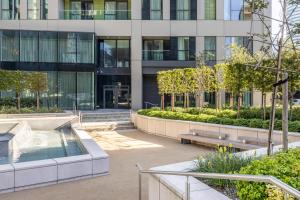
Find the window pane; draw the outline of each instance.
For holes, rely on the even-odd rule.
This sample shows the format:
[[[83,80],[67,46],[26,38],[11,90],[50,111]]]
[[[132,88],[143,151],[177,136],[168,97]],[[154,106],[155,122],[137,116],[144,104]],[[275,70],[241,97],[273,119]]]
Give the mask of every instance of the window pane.
[[[48,0],[42,0],[42,4],[41,8],[42,10],[41,15],[42,19],[48,19]]]
[[[127,2],[117,2],[117,19],[120,20],[127,20],[128,18],[128,14],[126,13],[128,13],[127,9],[128,11],[128,7]]]
[[[73,106],[76,105],[76,72],[58,72],[58,106],[64,109],[73,109]]]
[[[19,0],[2,0],[1,3],[2,19],[4,20],[19,19]]]
[[[128,69],[129,65],[130,57],[129,40],[118,40],[117,43],[117,57],[118,55],[117,62],[117,67],[127,67]]]
[[[28,19],[40,19],[40,0],[29,0],[27,1],[28,5]]]
[[[20,47],[20,61],[31,62],[38,62],[38,32],[25,31],[21,31],[20,36],[21,34]]]
[[[104,40],[104,67],[116,67],[116,40]]]
[[[189,37],[178,37],[178,60],[188,60],[189,58]]]
[[[57,72],[55,71],[50,71],[52,72],[47,72],[47,81],[48,85],[47,90],[42,96],[42,104],[46,106],[47,107],[57,107],[57,97],[58,99],[57,91],[58,87],[57,82]]]
[[[207,62],[212,61],[216,61],[216,37],[212,36],[206,36],[204,39],[204,43],[205,43],[204,47],[205,61]]]
[[[17,31],[3,31],[2,34],[2,61],[19,61],[19,32]]]
[[[215,20],[216,18],[216,0],[205,0],[205,19],[208,20]]]
[[[231,0],[224,0],[224,19],[226,20],[230,20],[231,18],[231,11],[230,4]]]
[[[105,19],[109,20],[113,20],[116,19],[116,2],[105,2]]]
[[[78,33],[77,40],[77,63],[94,63],[94,39],[93,34],[83,33]]]
[[[161,13],[161,0],[151,0],[150,3],[150,11],[151,9],[150,15],[150,19],[153,20],[160,20],[162,18]]]
[[[60,62],[65,63],[76,63],[76,34],[74,33],[60,33],[59,36],[59,44],[60,58]]]
[[[58,49],[57,46],[57,37],[58,37],[57,33],[49,32],[41,32],[39,38],[39,61],[42,62],[57,62]]]
[[[78,109],[87,110],[94,109],[94,73],[92,72],[77,72],[77,103]]]
[[[189,20],[190,18],[190,4],[189,0],[177,0],[177,5],[176,3],[177,9],[176,7],[177,11],[176,13],[177,17],[177,20]]]

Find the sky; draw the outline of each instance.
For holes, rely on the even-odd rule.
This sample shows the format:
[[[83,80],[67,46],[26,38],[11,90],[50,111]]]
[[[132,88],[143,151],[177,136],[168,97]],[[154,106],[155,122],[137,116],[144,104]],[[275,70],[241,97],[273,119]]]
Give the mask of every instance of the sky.
[[[272,17],[279,20],[282,18],[282,9],[280,4],[281,3],[279,2],[283,0],[270,0],[272,1]],[[275,35],[279,32],[279,22],[278,22],[274,20],[272,22],[272,34]]]

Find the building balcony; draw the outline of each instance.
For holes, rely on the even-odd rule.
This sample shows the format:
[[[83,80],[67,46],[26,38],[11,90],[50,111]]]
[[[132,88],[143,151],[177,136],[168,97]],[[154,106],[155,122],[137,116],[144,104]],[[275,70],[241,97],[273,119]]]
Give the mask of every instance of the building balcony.
[[[63,10],[61,11],[60,12],[60,19],[63,20],[130,20],[131,18],[131,10]]]

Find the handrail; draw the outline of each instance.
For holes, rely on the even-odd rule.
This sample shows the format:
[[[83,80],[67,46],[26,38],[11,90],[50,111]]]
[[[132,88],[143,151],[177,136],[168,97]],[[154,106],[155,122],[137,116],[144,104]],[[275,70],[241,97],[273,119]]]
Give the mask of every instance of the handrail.
[[[155,104],[150,102],[144,102],[146,110],[147,108],[148,110],[148,105],[150,105],[152,107],[157,107],[158,105],[159,104]]]
[[[143,170],[140,164],[138,162],[136,165],[137,169],[138,168],[140,176],[139,177],[143,174],[151,174],[170,175],[174,175],[183,176],[190,177],[188,176],[200,178],[215,179],[232,180],[239,181],[243,181],[260,182],[272,184],[283,190],[285,192],[297,198],[298,199],[300,199],[300,192],[296,189],[276,178],[272,176],[264,175],[257,175],[235,174],[230,174],[214,173],[192,172],[177,172],[171,171],[149,170]],[[187,191],[189,191],[189,185],[187,182]],[[189,197],[189,194],[185,194],[187,195],[187,200],[189,200],[188,195]],[[140,192],[139,196],[141,197],[141,190],[140,188]],[[139,185],[140,187],[141,188],[141,185]]]

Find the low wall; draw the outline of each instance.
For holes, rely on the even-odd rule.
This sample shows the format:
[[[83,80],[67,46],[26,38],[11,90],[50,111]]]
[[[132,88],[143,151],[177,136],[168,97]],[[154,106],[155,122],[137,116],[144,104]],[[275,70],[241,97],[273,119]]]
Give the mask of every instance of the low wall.
[[[138,129],[150,134],[153,134],[161,136],[170,137],[168,138],[178,139],[178,135],[182,134],[189,133],[191,129],[205,130],[210,131],[218,132],[227,134],[230,140],[236,140],[240,136],[248,136],[255,137],[259,139],[268,139],[268,130],[262,129],[224,125],[207,123],[187,121],[177,120],[173,120],[150,117],[145,116],[134,113],[131,118],[133,122]],[[289,135],[289,142],[293,142],[300,141],[300,133],[296,133],[290,132]],[[274,131],[273,137],[273,141],[280,144],[282,139],[281,135],[282,135],[281,131]]]

